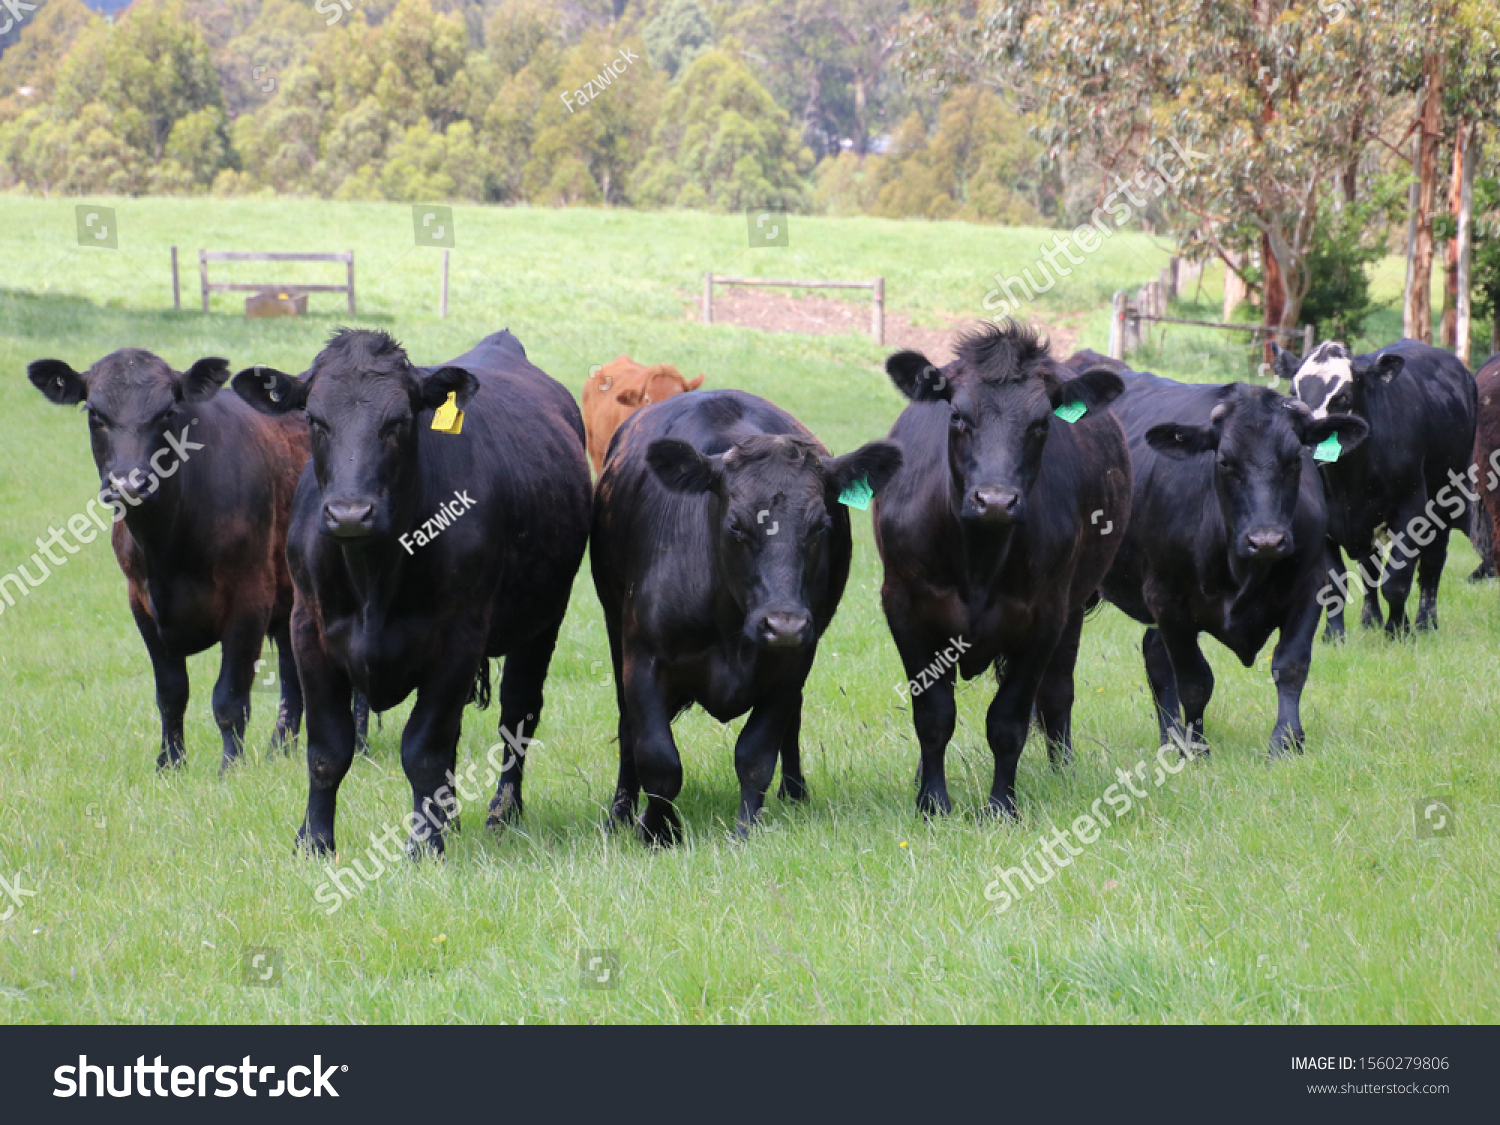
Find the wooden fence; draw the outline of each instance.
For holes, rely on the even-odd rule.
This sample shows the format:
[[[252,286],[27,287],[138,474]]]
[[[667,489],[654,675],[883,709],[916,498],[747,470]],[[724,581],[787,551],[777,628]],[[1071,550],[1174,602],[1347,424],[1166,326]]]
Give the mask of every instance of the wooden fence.
[[[818,289],[867,289],[872,291],[871,322],[871,335],[877,344],[884,345],[884,277],[878,277],[869,282],[807,281],[722,277],[704,273],[704,285],[702,301],[702,323],[713,324],[713,288],[716,284],[723,286],[780,287]]]
[[[212,251],[200,249],[198,253],[202,312],[209,313],[210,292],[237,291],[259,292],[267,290],[299,293],[322,292],[338,292],[347,294],[348,313],[352,316],[356,313],[354,258],[353,251],[330,253],[263,252]],[[209,283],[208,266],[209,261],[249,261],[266,262],[311,261],[344,262],[347,270],[345,284]],[[174,307],[180,308],[180,291],[177,274],[177,254],[174,246],[172,252]]]

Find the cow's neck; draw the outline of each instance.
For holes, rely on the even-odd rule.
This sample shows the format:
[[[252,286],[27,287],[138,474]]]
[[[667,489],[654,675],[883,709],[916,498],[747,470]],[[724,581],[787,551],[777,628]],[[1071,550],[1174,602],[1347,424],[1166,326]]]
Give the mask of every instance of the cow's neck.
[[[993,600],[1017,533],[1017,524],[998,527],[966,524],[958,520],[964,561],[965,600],[973,607],[983,607]]]
[[[133,540],[145,554],[149,568],[155,559],[169,558],[182,561],[184,556],[196,554],[188,541],[194,521],[180,519],[180,513],[184,506],[179,482],[186,471],[184,466],[173,477],[159,482],[157,496],[139,506],[132,506],[124,500],[119,501],[126,507],[125,524]]]

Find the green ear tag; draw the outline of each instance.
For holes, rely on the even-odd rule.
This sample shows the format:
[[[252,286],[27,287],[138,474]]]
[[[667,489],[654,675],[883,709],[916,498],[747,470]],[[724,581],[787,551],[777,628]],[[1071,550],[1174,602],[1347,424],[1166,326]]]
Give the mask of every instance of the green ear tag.
[[[867,510],[874,494],[866,477],[860,477],[851,482],[841,493],[839,497],[840,502],[851,508],[857,509],[862,511]]]
[[[1054,414],[1069,424],[1075,423],[1086,413],[1087,407],[1082,401],[1075,401],[1059,407],[1054,410]]]
[[[1341,447],[1337,433],[1332,433],[1314,448],[1314,459],[1318,462],[1336,462],[1341,454]]]

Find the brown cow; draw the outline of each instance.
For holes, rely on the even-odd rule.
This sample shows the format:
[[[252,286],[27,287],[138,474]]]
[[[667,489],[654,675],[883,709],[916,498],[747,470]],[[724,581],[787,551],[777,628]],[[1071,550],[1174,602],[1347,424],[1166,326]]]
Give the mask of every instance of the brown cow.
[[[697,389],[703,381],[703,374],[689,381],[673,366],[665,364],[645,366],[622,354],[590,375],[583,389],[582,406],[589,455],[596,475],[602,472],[603,462],[611,437],[626,418],[642,407],[683,392]]]
[[[1486,360],[1476,373],[1478,396],[1476,436],[1473,457],[1480,485],[1480,509],[1474,513],[1475,532],[1471,537],[1482,560],[1481,566],[1470,578],[1475,580],[1495,573],[1496,558],[1500,551],[1500,468],[1500,391],[1500,352]]]

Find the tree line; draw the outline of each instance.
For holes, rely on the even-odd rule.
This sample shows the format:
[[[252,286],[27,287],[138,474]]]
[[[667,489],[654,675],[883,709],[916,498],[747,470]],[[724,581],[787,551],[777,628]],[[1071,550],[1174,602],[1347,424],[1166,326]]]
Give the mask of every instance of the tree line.
[[[1431,271],[1446,274],[1439,338],[1452,347],[1483,316],[1500,341],[1500,25],[1490,0],[1197,0],[1158,6],[1123,0],[748,0],[138,0],[115,18],[93,13],[79,0],[44,0],[0,34],[0,187],[49,194],[293,194],[332,198],[732,209],[771,205],[799,211],[1067,227],[1086,222],[1113,190],[1175,143],[1210,155],[1137,212],[1145,228],[1171,235],[1185,256],[1223,261],[1255,294],[1267,324],[1354,334],[1371,306],[1364,266],[1394,249],[1408,257],[1403,319],[1408,336],[1432,337]]]

